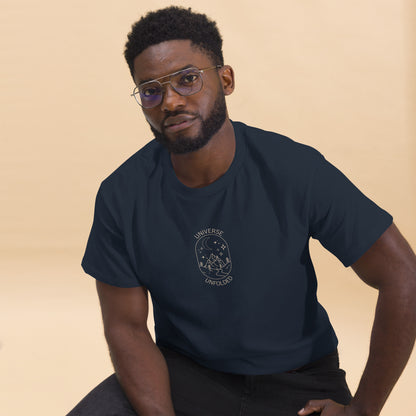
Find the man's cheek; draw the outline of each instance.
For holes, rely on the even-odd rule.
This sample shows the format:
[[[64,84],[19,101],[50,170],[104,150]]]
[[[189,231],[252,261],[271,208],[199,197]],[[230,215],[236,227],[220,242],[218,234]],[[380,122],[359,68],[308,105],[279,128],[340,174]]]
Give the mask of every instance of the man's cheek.
[[[146,120],[153,129],[159,132],[163,131],[162,130],[154,120],[153,121],[149,115],[148,117],[145,113],[145,118]]]

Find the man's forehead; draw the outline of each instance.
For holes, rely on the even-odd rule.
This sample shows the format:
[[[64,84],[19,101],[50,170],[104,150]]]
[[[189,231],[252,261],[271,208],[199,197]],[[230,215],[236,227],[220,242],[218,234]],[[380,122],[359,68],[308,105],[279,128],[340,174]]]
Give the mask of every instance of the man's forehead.
[[[140,53],[134,60],[134,78],[137,85],[150,80],[157,79],[189,67],[198,67],[211,64],[211,60],[207,54],[199,48],[192,44],[190,40],[171,40],[150,46]]]

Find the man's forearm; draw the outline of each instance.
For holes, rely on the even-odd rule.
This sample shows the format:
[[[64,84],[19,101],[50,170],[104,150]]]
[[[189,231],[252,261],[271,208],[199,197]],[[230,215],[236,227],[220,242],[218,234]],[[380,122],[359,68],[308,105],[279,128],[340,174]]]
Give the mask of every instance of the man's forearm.
[[[114,331],[110,334],[106,334],[107,341],[109,345],[111,357],[117,377],[125,393],[136,412],[141,416],[175,416],[171,398],[169,376],[168,370],[164,356],[151,338],[150,333],[146,330],[141,331],[123,330]]]
[[[414,344],[416,331],[416,305],[414,293],[415,289],[413,284],[406,289],[392,288],[380,291],[376,309],[376,313],[371,337],[369,358],[357,391],[351,403],[351,407],[357,409],[358,414],[373,416],[378,415],[393,387],[403,370],[411,353]]]
[[[369,357],[357,391],[349,405],[345,406],[336,403],[331,400],[310,400],[298,414],[303,415],[308,415],[314,412],[321,412],[322,416],[378,416],[391,391],[409,359],[415,341],[416,331],[416,257],[410,246],[393,223],[378,239],[352,266],[357,275],[366,283],[379,291],[375,317],[371,336]]]

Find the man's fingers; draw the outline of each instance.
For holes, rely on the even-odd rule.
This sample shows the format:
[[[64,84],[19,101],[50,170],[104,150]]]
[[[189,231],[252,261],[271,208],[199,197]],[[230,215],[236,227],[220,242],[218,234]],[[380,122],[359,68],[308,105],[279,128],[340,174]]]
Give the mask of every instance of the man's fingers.
[[[325,400],[312,400],[308,401],[306,405],[297,414],[302,416],[311,414],[315,412],[321,412],[328,404],[332,402],[332,400],[327,399]]]

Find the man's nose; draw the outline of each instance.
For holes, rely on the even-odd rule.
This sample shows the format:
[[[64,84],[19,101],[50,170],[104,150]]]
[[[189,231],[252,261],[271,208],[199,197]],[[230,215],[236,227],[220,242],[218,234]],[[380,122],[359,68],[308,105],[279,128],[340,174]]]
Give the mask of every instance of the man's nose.
[[[173,111],[177,109],[185,106],[186,101],[186,97],[181,95],[175,91],[170,83],[166,83],[162,100],[161,107],[162,111]]]

